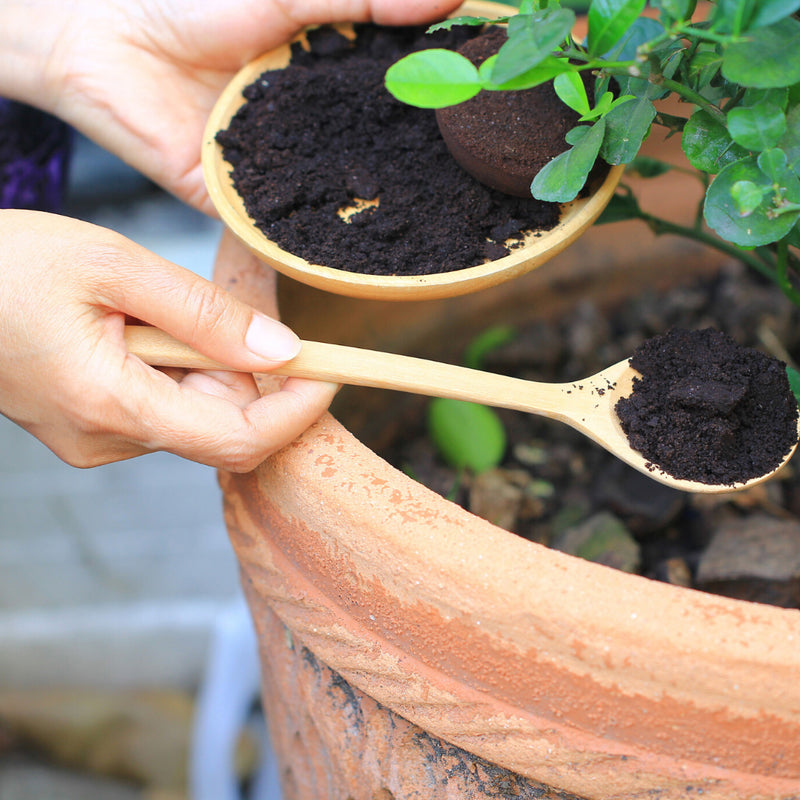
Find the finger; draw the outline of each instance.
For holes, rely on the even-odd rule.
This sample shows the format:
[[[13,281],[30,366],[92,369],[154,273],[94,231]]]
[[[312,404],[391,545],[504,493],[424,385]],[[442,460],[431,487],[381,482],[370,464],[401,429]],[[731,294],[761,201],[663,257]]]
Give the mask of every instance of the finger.
[[[329,383],[297,379],[288,379],[279,391],[259,397],[240,408],[244,390],[242,386],[232,387],[219,380],[216,386],[206,383],[202,387],[211,391],[199,391],[191,384],[177,384],[132,357],[125,390],[122,394],[129,406],[126,417],[134,427],[130,437],[146,449],[168,451],[185,458],[227,470],[241,472],[251,470],[267,457],[295,439],[327,409],[338,387]],[[200,373],[194,373],[193,381],[201,380]]]
[[[96,271],[96,291],[101,302],[109,308],[144,321],[166,331],[206,355],[237,370],[251,371],[268,371],[294,357],[300,350],[300,340],[288,327],[235,298],[219,286],[126,240],[123,246],[134,258],[119,259]]]
[[[461,4],[462,0],[440,0],[434,3],[427,0],[406,0],[402,4],[394,0],[374,0],[371,4],[371,17],[376,23],[386,25],[403,25],[424,23],[441,19]]]
[[[460,5],[461,0],[410,0],[400,3],[395,0],[373,0],[369,2],[352,2],[324,0],[301,0],[300,2],[284,3],[271,2],[260,7],[264,16],[273,23],[266,29],[271,37],[278,36],[283,40],[306,25],[339,22],[372,22],[385,25],[402,25],[419,24],[441,19]]]
[[[260,397],[258,388],[251,374],[216,371],[194,371],[185,374],[179,382],[183,388],[187,388],[226,400],[243,409]]]
[[[172,442],[160,447],[183,457],[233,472],[247,472],[258,466],[263,460],[295,440],[324,413],[338,389],[336,385],[300,379],[289,379],[281,390],[264,396],[242,409],[225,400],[209,396],[208,413],[203,422],[194,416],[195,423],[184,430]]]

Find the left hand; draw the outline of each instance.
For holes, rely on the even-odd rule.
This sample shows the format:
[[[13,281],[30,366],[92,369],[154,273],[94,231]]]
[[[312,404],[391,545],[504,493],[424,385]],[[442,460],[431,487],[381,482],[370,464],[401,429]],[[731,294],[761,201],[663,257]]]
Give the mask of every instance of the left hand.
[[[203,183],[199,158],[205,122],[219,94],[238,69],[253,58],[285,42],[310,23],[374,21],[380,24],[415,24],[441,18],[458,5],[460,0],[258,0],[134,0],[5,0],[0,9],[0,94],[35,105],[60,117],[183,200],[211,214],[212,208]]]

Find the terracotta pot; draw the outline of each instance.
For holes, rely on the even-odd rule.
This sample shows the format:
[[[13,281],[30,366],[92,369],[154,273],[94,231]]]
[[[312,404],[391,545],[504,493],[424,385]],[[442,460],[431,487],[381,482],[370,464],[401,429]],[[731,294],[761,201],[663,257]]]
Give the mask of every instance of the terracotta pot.
[[[490,797],[478,776],[458,794],[448,793],[448,753],[469,753],[476,777],[486,764],[501,768],[529,792],[544,785],[585,798],[686,797],[702,791],[704,798],[791,798],[800,793],[800,612],[746,603],[646,580],[548,550],[476,518],[394,470],[329,414],[304,436],[247,476],[222,475],[229,529],[261,640],[268,710],[275,714],[273,731],[282,761],[287,798],[384,797]],[[285,319],[303,335],[439,355],[479,326],[525,313],[551,317],[588,292],[608,303],[649,285],[670,282],[720,263],[706,252],[677,239],[653,240],[639,224],[594,228],[546,269],[467,299],[397,305],[335,298],[289,282],[280,287]],[[240,262],[239,269],[218,279],[264,309],[275,308],[275,282],[256,261]],[[366,403],[379,419],[387,393]],[[341,396],[338,417],[347,417],[348,396]],[[411,750],[415,768],[397,766]],[[433,748],[427,761],[414,742]],[[280,710],[278,698],[294,698]]]
[[[280,764],[286,800],[524,797],[638,798],[788,799],[800,797],[800,612],[722,598],[634,576],[546,549],[480,520],[393,469],[364,443],[377,441],[401,395],[349,390],[339,396],[336,408],[302,437],[249,475],[221,475],[228,527],[261,643],[265,701]],[[464,298],[400,304],[332,296],[287,280],[276,287],[275,274],[227,240],[217,280],[252,303],[273,312],[279,296],[283,318],[303,336],[446,358],[493,320],[556,316],[588,293],[602,304],[720,266],[719,257],[677,238],[654,239],[641,224],[595,227],[548,265],[510,283]],[[673,200],[672,218],[691,212],[697,199],[693,184],[668,176],[641,187],[644,206]]]

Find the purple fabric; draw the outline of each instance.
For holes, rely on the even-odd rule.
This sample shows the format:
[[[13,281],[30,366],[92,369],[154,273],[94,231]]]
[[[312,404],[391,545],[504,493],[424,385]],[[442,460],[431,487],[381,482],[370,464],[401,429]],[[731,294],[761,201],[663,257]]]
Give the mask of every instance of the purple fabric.
[[[0,208],[32,209],[55,212],[62,210],[71,148],[71,130],[66,124],[52,116],[26,105],[0,98]]]

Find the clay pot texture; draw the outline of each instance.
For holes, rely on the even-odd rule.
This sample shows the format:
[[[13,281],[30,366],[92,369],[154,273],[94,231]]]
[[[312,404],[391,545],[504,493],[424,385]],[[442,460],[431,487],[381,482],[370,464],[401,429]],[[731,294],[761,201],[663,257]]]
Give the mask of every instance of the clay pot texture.
[[[381,459],[329,414],[302,437],[247,476],[222,475],[229,529],[256,622],[263,634],[265,663],[284,657],[266,633],[266,607],[281,620],[290,639],[386,710],[451,744],[524,777],[585,798],[683,798],[701,790],[705,798],[790,798],[800,793],[800,612],[736,601],[650,581],[548,550],[480,520],[412,481]],[[562,310],[587,291],[610,300],[714,266],[708,253],[676,239],[653,240],[638,224],[594,228],[546,269],[466,300],[416,304],[374,304],[329,296],[287,281],[281,288],[285,319],[303,335],[361,342],[420,352],[422,339],[456,342],[457,320],[491,321],[492,308],[506,320],[520,310],[545,316]],[[274,277],[250,257],[240,257],[238,270],[218,273],[218,280],[266,310],[275,309]],[[408,786],[393,787],[394,796],[413,796]],[[352,798],[373,797],[357,793],[358,776],[353,776]],[[285,764],[293,758],[288,745],[281,754]]]
[[[261,642],[267,714],[273,701],[273,730],[288,800],[424,798],[428,799],[493,797],[477,776],[461,790],[448,786],[446,755],[438,759],[441,775],[397,766],[406,745],[423,733],[527,780],[571,795],[594,800],[703,797],[707,800],[787,800],[800,796],[800,612],[709,595],[627,574],[546,549],[477,518],[421,486],[382,460],[364,442],[380,434],[389,394],[342,394],[336,409],[289,446],[248,475],[221,475],[229,531]],[[626,223],[594,228],[545,267],[510,283],[462,299],[396,304],[335,297],[277,277],[227,238],[216,280],[253,304],[274,312],[279,298],[283,318],[304,337],[453,358],[463,340],[497,319],[513,322],[517,315],[555,316],[587,294],[607,302],[717,266],[720,258],[677,238],[653,239],[641,224]],[[276,699],[293,668],[313,663],[330,672],[323,685],[354,693],[385,717],[365,738],[351,736],[360,723],[351,704],[340,703],[338,724],[325,718],[332,692],[313,693],[315,672],[297,684],[295,719]],[[668,176],[643,186],[642,202],[676,218],[694,209],[693,184]],[[354,429],[365,408],[375,425],[357,438],[340,420]]]

